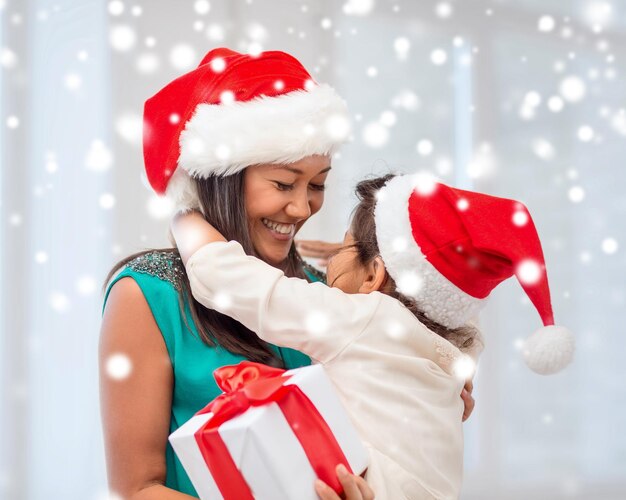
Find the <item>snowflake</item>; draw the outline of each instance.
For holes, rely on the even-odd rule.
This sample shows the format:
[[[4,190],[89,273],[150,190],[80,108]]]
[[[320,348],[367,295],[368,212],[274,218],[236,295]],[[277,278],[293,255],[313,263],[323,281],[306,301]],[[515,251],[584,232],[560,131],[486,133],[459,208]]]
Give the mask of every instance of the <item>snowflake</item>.
[[[381,124],[387,127],[392,127],[390,126],[396,125],[395,124],[397,120],[396,114],[392,111],[388,110],[382,112],[379,120]]]
[[[587,21],[591,24],[594,31],[597,32],[601,31],[604,26],[608,25],[611,20],[613,11],[612,6],[609,2],[601,0],[599,1],[594,1],[587,4],[584,14]]]
[[[210,9],[210,3],[206,0],[196,0],[194,3],[194,9],[197,14],[201,15],[205,15],[209,13]]]
[[[325,129],[328,136],[334,140],[341,141],[345,139],[349,136],[351,129],[350,122],[345,116],[338,114],[330,116],[325,123]]]
[[[538,22],[538,30],[542,32],[550,32],[554,30],[555,26],[555,21],[553,17],[546,15],[540,18]]]
[[[99,204],[101,208],[107,210],[111,209],[115,206],[116,200],[114,196],[110,193],[105,193],[99,196]]]
[[[438,66],[445,64],[448,58],[448,56],[445,50],[439,48],[432,51],[430,57],[432,63]]]
[[[46,156],[45,170],[49,173],[52,174],[56,173],[58,170],[58,163],[57,163],[55,154],[52,152],[48,152]]]
[[[522,209],[519,209],[514,212],[512,217],[512,221],[515,226],[521,227],[525,226],[528,222],[529,221],[529,217],[526,211]]]
[[[559,112],[563,109],[564,105],[564,102],[562,98],[558,96],[553,96],[548,99],[547,105],[549,110],[555,113]]]
[[[364,127],[363,132],[363,140],[366,145],[374,149],[382,148],[388,142],[389,138],[389,129],[382,124],[378,122],[370,122]]]
[[[466,198],[462,198],[458,200],[457,205],[457,209],[460,211],[466,211],[469,207],[469,202]]]
[[[133,367],[131,360],[126,354],[120,353],[114,353],[109,356],[106,361],[105,367],[107,375],[114,380],[123,380],[129,377]]]
[[[121,15],[124,11],[125,7],[123,2],[119,0],[112,0],[114,1],[110,1],[108,5],[108,9],[109,13],[113,16],[117,16]]]
[[[407,333],[406,329],[400,322],[392,321],[386,326],[385,330],[386,334],[393,340],[402,340],[406,337]]]
[[[419,97],[415,93],[410,90],[403,90],[392,98],[392,106],[397,108],[401,108],[410,111],[414,111],[420,108],[421,103]]]
[[[257,42],[262,43],[266,41],[268,37],[268,30],[261,24],[257,22],[248,25],[246,29],[247,36],[253,41]]]
[[[561,95],[566,101],[571,102],[577,102],[583,99],[586,93],[586,86],[583,80],[577,76],[568,76],[562,80],[559,87],[559,91]]]
[[[404,295],[409,297],[417,295],[423,286],[423,279],[416,273],[412,271],[406,271],[401,273],[396,282],[398,291]]]
[[[19,118],[14,115],[12,115],[8,117],[6,121],[7,127],[11,129],[15,129],[19,127],[20,122]]]
[[[394,40],[394,48],[396,55],[400,60],[404,60],[407,58],[411,45],[409,39],[405,37],[399,37]]]
[[[64,83],[67,89],[71,91],[77,90],[81,87],[82,83],[82,77],[76,73],[67,73],[64,78]]]
[[[142,143],[143,121],[142,117],[135,113],[125,113],[119,117],[116,121],[115,127],[117,132],[124,140],[133,145],[139,145]]]
[[[450,3],[446,2],[441,2],[436,5],[435,10],[436,15],[441,18],[445,19],[449,18],[452,14],[453,13],[453,9]]]
[[[591,141],[594,137],[594,131],[590,126],[586,125],[582,126],[578,129],[577,134],[578,138],[583,142],[587,142]]]
[[[603,252],[609,255],[614,254],[617,252],[619,246],[617,241],[613,238],[612,237],[608,237],[603,240],[601,245]]]
[[[185,71],[192,69],[196,62],[196,51],[190,44],[181,43],[174,46],[171,50],[169,56],[169,60],[171,64],[176,70]]]
[[[361,16],[365,16],[369,14],[373,9],[375,5],[375,0],[348,0],[343,6],[343,12],[347,15]]]
[[[154,72],[159,69],[160,63],[159,59],[156,54],[148,53],[144,53],[139,55],[136,62],[136,67],[139,73],[145,74],[149,74]]]
[[[213,72],[219,73],[223,72],[226,67],[226,63],[224,59],[220,57],[216,57],[210,61],[210,66]]]
[[[216,42],[220,42],[224,40],[225,35],[223,27],[220,24],[214,23],[208,26],[206,30],[206,35],[210,41]]]
[[[149,198],[147,202],[147,211],[150,216],[155,219],[160,220],[167,219],[173,215],[174,210],[174,206],[172,200],[165,196],[160,196],[153,193]]]
[[[548,141],[540,138],[533,141],[532,146],[533,152],[540,158],[544,160],[551,160],[555,155],[555,149],[553,145]]]
[[[106,171],[111,167],[113,160],[113,155],[101,140],[95,139],[91,144],[86,156],[85,163],[86,168],[93,171],[98,172]]]
[[[320,311],[314,311],[309,313],[305,319],[305,328],[307,332],[314,335],[317,334],[322,334],[327,332],[330,326],[329,321],[327,316],[324,312]]]
[[[87,275],[82,275],[76,280],[75,287],[77,292],[81,295],[86,296],[91,295],[95,292],[97,288],[96,281],[93,276]]]
[[[109,39],[113,49],[122,52],[128,51],[134,47],[136,42],[136,33],[132,27],[125,25],[116,25],[111,28]]]
[[[460,357],[455,360],[452,366],[452,370],[454,374],[458,379],[463,380],[467,380],[471,378],[474,374],[476,370],[476,365],[472,358],[466,355]]]
[[[432,153],[434,148],[433,144],[430,140],[426,139],[423,139],[419,141],[417,145],[417,149],[418,153],[422,156],[428,156]]]
[[[542,271],[541,267],[538,262],[531,259],[526,259],[519,263],[516,269],[516,274],[520,282],[525,285],[532,285],[536,284],[540,280],[542,275]]]
[[[49,300],[50,305],[57,313],[64,313],[68,311],[70,307],[70,302],[67,296],[60,292],[54,292],[50,295]]]
[[[0,58],[0,63],[5,69],[10,69],[16,66],[18,61],[17,55],[10,48],[5,47],[1,49]]]
[[[39,251],[35,253],[34,259],[36,263],[41,264],[48,262],[49,258],[47,253],[43,251]]]

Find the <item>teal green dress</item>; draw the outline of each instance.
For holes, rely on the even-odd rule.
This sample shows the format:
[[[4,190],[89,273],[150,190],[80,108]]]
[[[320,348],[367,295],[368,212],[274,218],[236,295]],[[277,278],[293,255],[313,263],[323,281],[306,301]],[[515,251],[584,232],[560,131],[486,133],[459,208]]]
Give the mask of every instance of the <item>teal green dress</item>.
[[[174,382],[171,415],[170,434],[221,393],[212,376],[214,370],[225,365],[236,364],[246,359],[242,356],[233,354],[218,346],[208,346],[200,338],[185,302],[185,312],[191,332],[186,327],[185,321],[181,313],[178,299],[184,274],[184,268],[178,255],[174,252],[154,251],[130,261],[108,285],[104,300],[105,305],[112,286],[119,280],[125,277],[133,278],[141,289],[164,339],[173,368]],[[166,486],[177,491],[199,497],[168,441],[166,452],[167,475]],[[287,369],[310,365],[310,360],[306,355],[290,349],[270,346],[282,359]],[[320,281],[320,276],[312,273],[311,268],[304,268],[311,281]]]

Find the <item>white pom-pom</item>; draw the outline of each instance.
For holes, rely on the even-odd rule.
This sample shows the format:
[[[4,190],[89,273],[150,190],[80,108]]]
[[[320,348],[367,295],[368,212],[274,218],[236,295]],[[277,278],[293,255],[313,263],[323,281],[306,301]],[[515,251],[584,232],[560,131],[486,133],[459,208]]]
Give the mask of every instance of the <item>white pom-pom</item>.
[[[529,368],[535,372],[542,375],[547,375],[557,373],[566,367],[572,360],[575,348],[575,342],[574,337],[568,329],[560,326],[547,326],[541,328],[526,339],[523,350],[524,359]]]

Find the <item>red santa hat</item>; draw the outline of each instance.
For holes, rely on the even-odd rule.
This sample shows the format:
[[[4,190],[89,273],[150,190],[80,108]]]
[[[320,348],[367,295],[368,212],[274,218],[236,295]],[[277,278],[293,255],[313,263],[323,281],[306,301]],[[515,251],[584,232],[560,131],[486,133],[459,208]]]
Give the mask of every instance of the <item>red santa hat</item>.
[[[298,60],[284,52],[270,51],[255,55],[240,54],[225,47],[209,51],[196,69],[172,81],[145,103],[143,149],[148,180],[157,194],[166,194],[174,203],[177,209],[199,208],[198,197],[191,177],[206,178],[213,175],[227,176],[240,171],[251,165],[265,163],[291,163],[313,154],[325,155],[332,154],[337,146],[345,140],[350,130],[346,104],[330,86],[316,83]]]
[[[521,202],[458,189],[436,182],[431,178],[419,175],[394,177],[379,191],[375,214],[376,230],[379,250],[388,272],[395,282],[400,292],[414,300],[429,318],[449,328],[461,327],[481,309],[492,290],[503,281],[515,275],[539,314],[544,326],[526,340],[523,352],[526,363],[535,373],[546,374],[558,372],[570,363],[574,350],[574,338],[567,329],[554,325],[554,320],[544,258],[538,234],[527,208]]]

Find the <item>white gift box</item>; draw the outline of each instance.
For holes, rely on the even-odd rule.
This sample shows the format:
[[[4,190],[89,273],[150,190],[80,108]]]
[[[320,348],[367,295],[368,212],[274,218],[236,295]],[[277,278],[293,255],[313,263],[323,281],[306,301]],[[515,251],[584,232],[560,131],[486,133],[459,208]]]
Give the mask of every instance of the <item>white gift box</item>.
[[[271,401],[268,405],[252,407],[220,425],[217,431],[235,465],[245,480],[254,498],[261,500],[314,500],[319,499],[314,489],[314,482],[317,477],[301,444],[277,403]],[[367,467],[368,457],[358,435],[345,411],[333,386],[321,365],[314,365],[284,372],[285,385],[295,384],[313,404],[332,432],[352,471],[360,475]],[[203,456],[195,435],[212,417],[212,413],[196,415],[169,436],[169,440],[198,494],[202,500],[214,500],[224,498]],[[333,471],[337,464],[328,464]]]

